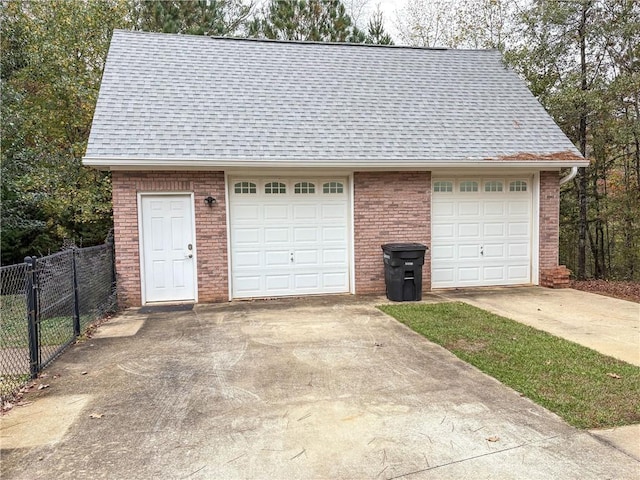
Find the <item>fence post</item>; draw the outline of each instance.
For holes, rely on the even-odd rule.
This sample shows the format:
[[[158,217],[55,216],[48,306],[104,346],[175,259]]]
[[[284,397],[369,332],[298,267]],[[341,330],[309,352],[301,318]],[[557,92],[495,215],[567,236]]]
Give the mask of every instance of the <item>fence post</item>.
[[[106,245],[109,247],[109,253],[111,261],[111,278],[112,288],[115,287],[116,281],[115,253],[115,247],[113,233],[111,230],[105,240]]]
[[[73,246],[72,251],[72,268],[73,286],[74,300],[73,321],[74,337],[79,337],[81,332],[80,319],[79,296],[77,276],[76,256],[77,252],[77,248]]]
[[[36,261],[36,257],[27,256],[24,260],[26,264],[26,287],[27,315],[29,340],[30,378],[36,378],[38,374],[40,366],[38,320],[37,282]]]

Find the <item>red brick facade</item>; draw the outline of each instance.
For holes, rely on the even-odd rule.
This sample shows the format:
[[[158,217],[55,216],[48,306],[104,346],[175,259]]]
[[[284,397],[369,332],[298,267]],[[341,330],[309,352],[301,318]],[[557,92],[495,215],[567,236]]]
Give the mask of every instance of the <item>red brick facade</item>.
[[[137,194],[141,192],[193,192],[195,197],[196,247],[199,302],[228,301],[227,235],[224,172],[124,172],[114,171],[112,175],[114,230],[119,301],[122,306],[141,305],[140,266],[137,203]],[[212,207],[208,207],[203,199],[211,194],[218,203]]]
[[[355,261],[355,290],[358,295],[370,293],[385,294],[384,273],[381,245],[390,242],[413,242],[430,245],[431,234],[430,201],[431,172],[355,172],[354,177],[354,231]],[[423,269],[423,293],[431,289],[431,271],[430,252],[426,251]]]
[[[559,217],[560,199],[559,172],[542,171],[540,176],[539,251],[539,285],[554,288],[568,287],[570,271],[563,265],[558,265],[559,259]]]
[[[224,176],[223,172],[116,172],[112,173],[115,246],[119,299],[122,305],[141,305],[141,298],[137,198],[138,192],[194,192],[195,204],[198,293],[200,302],[228,301],[228,250]],[[385,290],[381,245],[390,242],[416,242],[430,246],[431,234],[431,172],[355,172],[354,177],[354,210],[355,290],[357,294],[384,294]],[[570,271],[558,264],[559,206],[559,172],[540,172],[539,285],[557,288],[567,286]],[[431,290],[431,271],[430,250],[426,251],[423,269],[423,293]],[[217,204],[212,207],[205,205],[204,198],[210,195],[216,198]]]

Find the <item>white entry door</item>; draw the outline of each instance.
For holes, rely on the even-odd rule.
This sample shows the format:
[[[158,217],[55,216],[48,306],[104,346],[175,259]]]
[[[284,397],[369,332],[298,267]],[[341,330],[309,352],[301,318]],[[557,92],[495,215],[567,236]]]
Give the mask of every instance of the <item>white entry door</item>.
[[[432,287],[437,288],[527,284],[531,282],[532,209],[531,179],[493,178],[434,178],[432,185]]]
[[[349,230],[348,183],[346,178],[273,178],[245,177],[231,179],[229,186],[230,209],[232,294],[233,298],[262,297],[349,292]]]
[[[153,302],[196,301],[195,281],[195,247],[193,227],[193,200],[191,195],[141,195],[141,248],[143,276],[144,302]]]

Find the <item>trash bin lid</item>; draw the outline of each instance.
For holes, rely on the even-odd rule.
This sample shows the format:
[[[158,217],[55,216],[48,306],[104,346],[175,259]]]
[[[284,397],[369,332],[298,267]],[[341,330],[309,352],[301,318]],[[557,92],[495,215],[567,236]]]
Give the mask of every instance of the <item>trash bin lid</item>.
[[[417,243],[388,243],[390,244],[385,244],[381,246],[383,250],[388,251],[396,252],[403,251],[424,251],[427,249],[426,245],[421,244]]]

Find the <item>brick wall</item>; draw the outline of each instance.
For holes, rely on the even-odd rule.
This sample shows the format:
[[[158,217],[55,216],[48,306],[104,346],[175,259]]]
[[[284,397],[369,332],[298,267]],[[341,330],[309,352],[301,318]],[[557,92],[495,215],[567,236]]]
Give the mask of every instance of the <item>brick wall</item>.
[[[120,299],[123,305],[137,305],[141,304],[137,200],[137,192],[195,192],[196,237],[199,301],[227,301],[228,295],[226,217],[224,187],[224,176],[222,172],[117,172],[112,173],[114,220],[114,233],[116,245],[116,264]],[[430,172],[356,172],[354,176],[354,229],[356,294],[372,293],[384,294],[384,269],[380,245],[391,242],[417,242],[431,246]],[[559,205],[559,172],[540,172],[540,238],[539,271],[541,285],[558,288],[568,285],[569,273],[565,266],[558,265]],[[423,293],[430,290],[430,252],[427,250],[423,270]],[[211,209],[202,200],[209,195],[215,196],[218,203]]]
[[[124,172],[114,171],[112,175],[113,195],[114,230],[119,301],[124,306],[141,305],[140,266],[138,228],[137,192],[193,192],[195,196],[196,246],[199,302],[224,301],[228,300],[227,236],[224,176],[223,172]],[[205,205],[204,198],[210,195],[216,198],[217,204],[212,207]]]
[[[558,265],[559,259],[559,217],[560,199],[559,172],[542,171],[540,175],[540,212],[539,223],[540,227],[539,246],[539,285],[555,288],[568,287],[570,271],[563,265]]]
[[[392,242],[415,242],[430,245],[430,216],[431,176],[430,172],[355,172],[354,177],[354,202],[355,288],[357,294],[377,293],[385,294],[384,273],[381,245]],[[430,252],[426,251],[423,269],[423,293],[430,290],[431,278]]]

